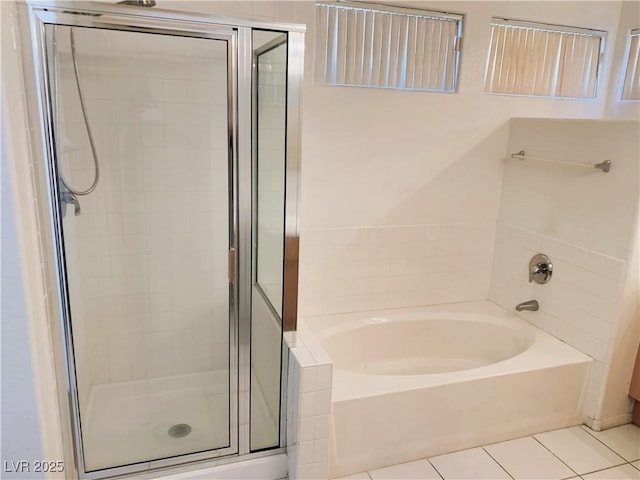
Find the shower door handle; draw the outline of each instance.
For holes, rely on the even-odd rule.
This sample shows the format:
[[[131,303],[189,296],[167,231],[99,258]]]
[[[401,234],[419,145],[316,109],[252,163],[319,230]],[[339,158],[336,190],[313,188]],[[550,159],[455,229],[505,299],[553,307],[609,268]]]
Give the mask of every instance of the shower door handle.
[[[235,284],[236,261],[235,260],[235,248],[230,248],[228,254],[228,272],[229,282],[233,284]]]

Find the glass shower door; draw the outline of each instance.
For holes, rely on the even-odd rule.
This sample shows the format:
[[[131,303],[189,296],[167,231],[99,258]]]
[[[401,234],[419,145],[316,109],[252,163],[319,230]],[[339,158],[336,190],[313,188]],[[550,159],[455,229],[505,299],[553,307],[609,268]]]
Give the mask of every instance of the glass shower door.
[[[233,110],[232,31],[205,38],[175,34],[50,25],[46,29],[50,94],[54,105],[55,171],[59,196],[69,325],[72,335],[71,375],[79,419],[76,429],[81,441],[84,471],[88,472],[201,452],[228,454],[237,451],[236,399],[235,292],[229,273],[229,250],[235,246],[232,130],[229,113]]]
[[[278,446],[280,439],[280,421],[281,369],[284,263],[286,151],[287,34],[283,32],[260,30],[253,30],[253,119],[254,123],[253,140],[253,244],[254,270],[252,275],[251,394],[251,449],[255,451]]]

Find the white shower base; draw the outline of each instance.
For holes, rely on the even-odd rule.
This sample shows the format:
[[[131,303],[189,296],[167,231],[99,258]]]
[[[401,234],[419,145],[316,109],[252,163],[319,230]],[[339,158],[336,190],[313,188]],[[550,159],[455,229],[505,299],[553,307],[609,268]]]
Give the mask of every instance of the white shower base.
[[[98,385],[92,387],[89,394],[89,405],[82,423],[83,442],[86,470],[94,470],[186,454],[228,447],[230,426],[229,417],[228,372],[221,370],[180,376]],[[253,421],[254,434],[273,435],[273,429],[277,428],[266,413]],[[189,424],[193,429],[186,437],[174,438],[168,434],[169,427],[177,424]],[[265,403],[260,395],[254,395],[254,401]],[[266,406],[259,406],[259,411],[267,412]],[[235,420],[230,428],[237,428]]]

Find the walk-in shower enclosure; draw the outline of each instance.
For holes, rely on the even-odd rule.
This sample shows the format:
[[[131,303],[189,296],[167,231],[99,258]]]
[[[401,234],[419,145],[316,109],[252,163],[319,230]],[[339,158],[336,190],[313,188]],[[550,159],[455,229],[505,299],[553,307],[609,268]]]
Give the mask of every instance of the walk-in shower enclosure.
[[[134,6],[96,3],[27,3],[20,8],[26,51],[24,62],[33,135],[40,213],[47,220],[52,269],[48,279],[57,291],[52,332],[67,452],[81,478],[100,478],[201,461],[221,462],[278,451],[284,444],[284,378],[282,332],[296,329],[298,236],[297,223],[300,94],[304,46],[304,27],[241,21]]]

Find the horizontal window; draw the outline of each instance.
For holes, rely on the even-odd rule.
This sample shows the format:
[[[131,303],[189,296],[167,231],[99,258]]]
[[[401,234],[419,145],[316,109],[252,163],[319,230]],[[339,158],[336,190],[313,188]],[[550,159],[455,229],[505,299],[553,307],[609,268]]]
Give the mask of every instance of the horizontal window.
[[[621,98],[624,100],[640,100],[640,28],[631,31],[627,50],[626,67],[624,75],[624,79]]]
[[[450,92],[455,92],[459,60],[459,48],[462,29],[462,16],[419,10],[350,2],[316,3],[316,39],[315,82],[323,84]]]
[[[595,98],[596,94],[601,54],[604,48],[604,38],[607,32],[494,18],[491,25],[491,37],[486,68],[484,90],[491,93],[577,98]]]

